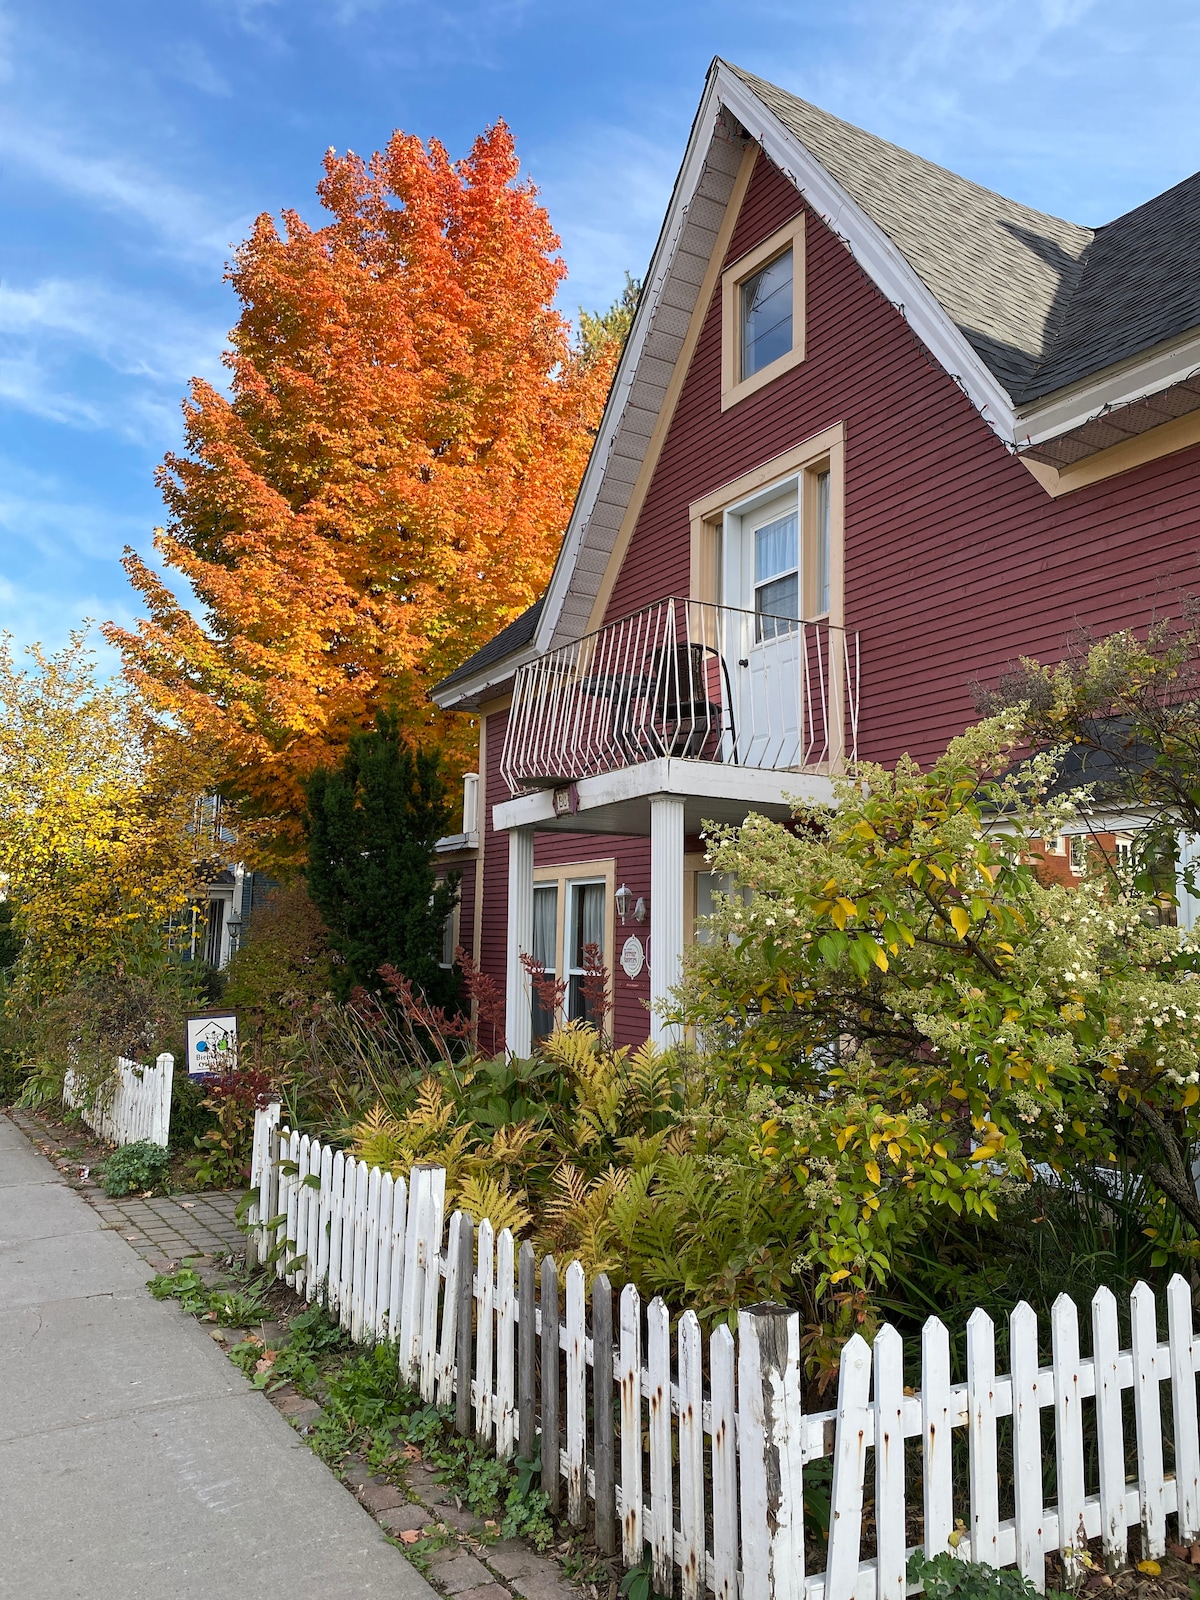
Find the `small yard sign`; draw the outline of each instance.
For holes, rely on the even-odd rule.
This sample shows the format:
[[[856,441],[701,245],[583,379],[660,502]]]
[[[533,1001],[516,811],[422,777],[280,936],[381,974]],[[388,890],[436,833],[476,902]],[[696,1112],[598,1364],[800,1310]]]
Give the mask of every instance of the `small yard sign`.
[[[233,1011],[212,1010],[188,1015],[187,1023],[187,1070],[189,1078],[226,1074],[237,1067],[237,1017]]]

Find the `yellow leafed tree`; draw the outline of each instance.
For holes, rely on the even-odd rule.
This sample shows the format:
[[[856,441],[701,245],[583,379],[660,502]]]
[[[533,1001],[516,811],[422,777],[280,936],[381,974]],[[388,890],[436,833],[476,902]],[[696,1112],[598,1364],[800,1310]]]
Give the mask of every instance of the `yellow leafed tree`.
[[[204,774],[192,747],[152,718],[131,690],[98,680],[94,654],[80,630],[59,653],[47,653],[34,644],[19,661],[9,636],[0,637],[0,889],[13,906],[15,930],[23,941],[15,996],[32,1005],[62,990],[84,970],[119,964],[131,938],[147,936],[165,948],[171,918],[181,911],[202,872],[202,842],[192,824]]]

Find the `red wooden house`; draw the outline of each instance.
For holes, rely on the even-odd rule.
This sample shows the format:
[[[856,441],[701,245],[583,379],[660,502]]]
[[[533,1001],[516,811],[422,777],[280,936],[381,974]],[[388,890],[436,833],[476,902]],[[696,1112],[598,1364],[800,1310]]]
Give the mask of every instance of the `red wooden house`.
[[[508,1046],[521,1052],[543,1023],[518,954],[526,951],[569,984],[569,1007],[581,1013],[582,946],[597,942],[612,973],[615,1036],[625,1042],[668,1032],[651,1008],[677,982],[684,946],[711,890],[699,839],[704,822],[787,814],[790,796],[829,797],[831,775],[852,755],[892,763],[904,750],[925,761],[973,717],[967,682],[991,679],[1020,653],[1055,659],[1073,629],[1143,626],[1195,580],[1200,518],[1200,175],[1097,230],[1028,209],[853,127],[718,59],[712,68],[601,428],[547,593],[435,690],[436,702],[480,717],[477,802],[443,856],[465,868],[457,938],[506,992]]]

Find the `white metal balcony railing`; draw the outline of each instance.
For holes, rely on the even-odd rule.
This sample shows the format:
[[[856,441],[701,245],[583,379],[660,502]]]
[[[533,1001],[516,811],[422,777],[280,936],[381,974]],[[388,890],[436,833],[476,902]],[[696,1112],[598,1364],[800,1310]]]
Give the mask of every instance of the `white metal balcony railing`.
[[[500,772],[511,790],[554,786],[667,756],[779,770],[814,768],[857,753],[859,636],[821,622],[808,622],[671,597],[549,653],[518,670]]]

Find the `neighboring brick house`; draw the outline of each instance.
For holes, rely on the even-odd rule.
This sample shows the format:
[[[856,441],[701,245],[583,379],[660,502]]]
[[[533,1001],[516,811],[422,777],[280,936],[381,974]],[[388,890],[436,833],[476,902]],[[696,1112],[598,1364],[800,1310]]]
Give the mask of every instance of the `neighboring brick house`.
[[[1054,660],[1075,628],[1143,627],[1195,581],[1200,516],[1200,178],[1192,178],[1098,231],[1023,207],[865,133],[719,60],[713,65],[605,415],[547,593],[434,691],[439,706],[472,712],[481,722],[477,812],[446,853],[466,873],[457,937],[507,993],[507,1044],[522,1051],[541,1024],[518,953],[527,950],[571,984],[571,1006],[580,1011],[580,945],[597,941],[611,970],[617,1039],[670,1036],[648,1007],[677,982],[684,945],[710,891],[699,835],[704,821],[787,814],[790,796],[830,797],[830,776],[853,754],[890,764],[905,750],[927,762],[973,717],[968,681],[992,679],[1019,654]]]

